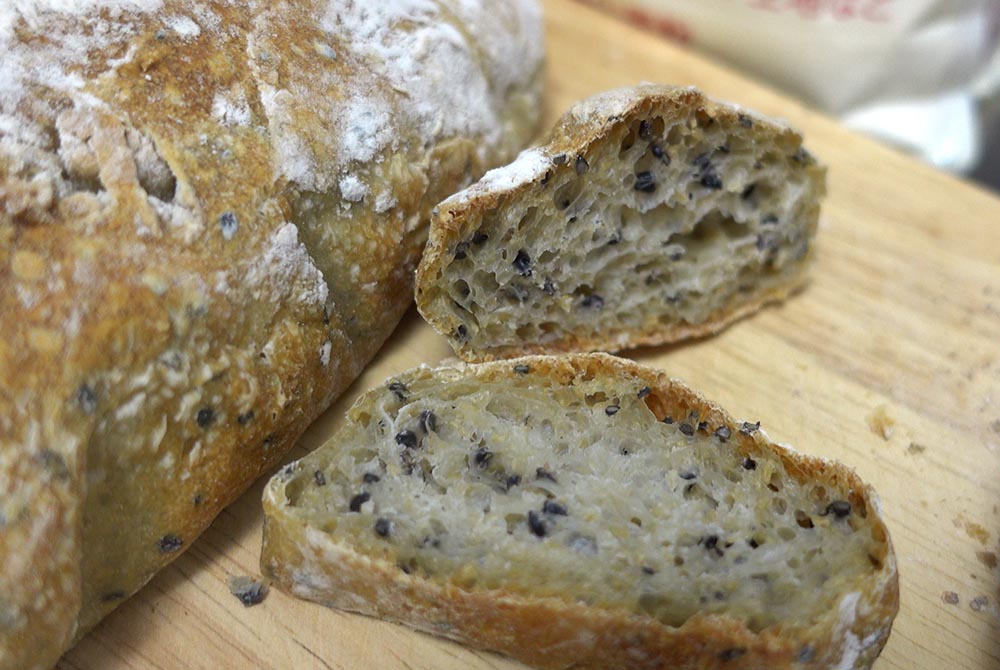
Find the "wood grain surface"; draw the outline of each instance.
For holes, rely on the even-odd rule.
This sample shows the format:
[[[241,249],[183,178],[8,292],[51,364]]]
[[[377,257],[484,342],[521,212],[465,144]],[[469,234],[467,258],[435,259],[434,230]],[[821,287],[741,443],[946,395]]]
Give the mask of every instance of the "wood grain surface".
[[[794,299],[735,324],[720,335],[680,346],[637,350],[626,354],[682,378],[739,417],[760,421],[773,439],[849,464],[880,493],[898,558],[901,581],[901,610],[877,669],[1000,668],[1000,511],[1000,199],[848,131],[828,119],[704,59],[568,0],[547,0],[550,120],[573,101],[603,89],[645,81],[697,85],[709,94],[785,118],[804,131],[808,146],[831,168],[810,286]],[[302,602],[274,590],[259,606],[244,608],[225,584],[230,575],[259,575],[261,482],[227,510],[189,550],[70,651],[57,666],[63,670],[291,668],[389,670],[516,669],[518,664],[392,625]],[[363,391],[402,369],[450,356],[449,347],[411,312],[380,356],[346,394],[309,430],[292,456],[298,457],[321,444],[335,431],[347,406]]]

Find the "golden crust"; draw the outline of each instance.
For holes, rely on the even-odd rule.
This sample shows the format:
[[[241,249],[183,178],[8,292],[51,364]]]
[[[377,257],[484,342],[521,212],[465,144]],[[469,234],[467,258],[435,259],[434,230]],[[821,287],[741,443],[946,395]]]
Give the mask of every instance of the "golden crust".
[[[451,312],[434,307],[444,289],[441,283],[445,267],[450,263],[456,244],[471,237],[478,228],[484,212],[497,208],[504,202],[528,195],[545,173],[541,172],[495,186],[487,178],[439,204],[432,214],[429,240],[417,271],[415,296],[419,312],[438,333],[446,334],[459,357],[468,362],[489,361],[525,355],[581,351],[618,351],[641,346],[667,344],[716,333],[767,304],[783,300],[805,286],[811,253],[782,284],[710,315],[705,321],[695,324],[684,323],[668,328],[658,324],[642,330],[599,333],[589,336],[569,332],[544,344],[528,343],[476,350],[469,342],[453,337],[461,320]],[[607,92],[579,103],[564,114],[537,151],[551,163],[552,157],[586,155],[590,147],[604,143],[615,126],[656,110],[662,114],[686,117],[693,114],[731,125],[738,125],[741,116],[753,116],[754,132],[776,137],[796,147],[801,147],[801,138],[795,130],[731,105],[712,101],[696,89],[656,85],[643,85]],[[809,166],[820,186],[819,195],[824,191],[825,167],[814,164]],[[819,205],[807,214],[813,221],[808,234],[814,234]]]
[[[431,205],[510,156],[535,132],[541,76],[540,16],[532,1],[511,3],[497,22],[489,6],[409,16],[389,7],[365,13],[364,36],[355,29],[363,11],[353,5],[309,0],[276,3],[178,0],[95,0],[58,11],[29,2],[0,10],[0,192],[0,519],[0,669],[49,668],[67,647],[189,545],[225,505],[277,462],[307,426],[356,376],[393,329],[407,307]],[[458,114],[446,97],[469,95],[451,85],[434,92],[418,73],[438,71],[444,58],[478,94],[474,111]],[[405,63],[382,60],[378,52],[411,40],[432,45]],[[434,41],[435,30],[455,34],[478,34],[479,42]]]
[[[820,668],[869,668],[886,642],[899,604],[898,578],[894,553],[872,489],[844,465],[798,453],[770,441],[761,431],[744,433],[727,413],[668,375],[607,354],[579,354],[564,356],[535,356],[462,368],[415,369],[398,377],[407,386],[419,379],[474,375],[485,382],[513,378],[515,365],[528,365],[535,374],[566,384],[579,377],[600,377],[633,390],[637,379],[652,389],[646,402],[660,420],[669,406],[679,420],[696,412],[698,420],[732,427],[732,442],[745,452],[769,452],[778,455],[793,478],[849,489],[852,507],[862,513],[880,547],[872,573],[845,593],[840,608],[808,627],[778,624],[755,634],[742,622],[729,617],[697,615],[676,629],[631,612],[596,608],[567,599],[534,598],[501,590],[469,590],[408,574],[387,561],[362,555],[308,524],[289,507],[285,487],[295,472],[295,464],[272,478],[264,492],[265,524],[261,568],[283,590],[324,604],[398,622],[426,632],[513,657],[538,669],[585,668],[596,670],[674,668],[721,669],[737,667],[774,670]],[[349,413],[368,411],[381,388],[361,397]]]

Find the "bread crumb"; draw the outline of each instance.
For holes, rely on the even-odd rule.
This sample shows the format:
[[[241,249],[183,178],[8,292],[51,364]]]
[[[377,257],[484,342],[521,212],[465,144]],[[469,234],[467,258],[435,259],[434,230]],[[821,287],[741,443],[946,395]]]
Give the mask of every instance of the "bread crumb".
[[[907,452],[912,455],[921,454],[926,451],[927,447],[923,445],[913,442],[911,442],[907,448]]]
[[[970,607],[974,612],[979,612],[986,608],[989,603],[988,597],[984,595],[980,595],[973,599],[970,603]]]
[[[893,432],[895,424],[895,420],[889,416],[886,410],[885,404],[877,406],[868,417],[867,420],[872,432],[881,437],[888,442]]]
[[[959,598],[958,594],[952,591],[946,591],[942,594],[942,598],[945,603],[954,605],[959,603]]]
[[[993,552],[981,551],[977,551],[976,554],[977,558],[989,569],[993,569],[997,567],[998,563],[997,555]]]
[[[237,576],[230,576],[228,580],[228,587],[231,593],[241,601],[246,608],[261,603],[266,597],[269,590],[266,584],[250,577],[243,575]]]

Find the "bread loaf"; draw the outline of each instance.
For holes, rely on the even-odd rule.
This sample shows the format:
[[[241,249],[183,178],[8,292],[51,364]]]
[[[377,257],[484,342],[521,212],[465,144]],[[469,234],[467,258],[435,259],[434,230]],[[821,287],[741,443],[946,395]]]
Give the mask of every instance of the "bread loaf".
[[[536,131],[543,52],[539,9],[535,2],[300,0],[14,0],[0,9],[0,421],[0,669],[50,668],[63,650],[188,546],[221,509],[278,460],[313,418],[355,377],[392,330],[412,297],[412,278],[433,204],[516,152]]]
[[[506,654],[537,667],[611,670],[740,668],[746,670],[869,668],[886,641],[899,603],[895,558],[873,491],[842,465],[799,454],[771,442],[756,423],[738,422],[679,382],[650,369],[602,353],[561,357],[528,357],[502,362],[409,371],[366,393],[349,411],[346,425],[325,446],[272,477],[264,493],[265,520],[262,570],[288,592],[332,606],[400,622],[427,632]]]
[[[529,353],[583,350],[618,350],[639,345],[660,344],[714,332],[765,303],[785,297],[802,283],[824,189],[825,171],[804,148],[796,131],[740,108],[711,101],[694,89],[646,85],[603,93],[575,105],[562,117],[543,146],[524,151],[514,163],[487,174],[479,183],[441,202],[433,216],[428,248],[418,270],[416,297],[420,311],[437,331],[447,336],[460,356],[467,360],[487,360]]]

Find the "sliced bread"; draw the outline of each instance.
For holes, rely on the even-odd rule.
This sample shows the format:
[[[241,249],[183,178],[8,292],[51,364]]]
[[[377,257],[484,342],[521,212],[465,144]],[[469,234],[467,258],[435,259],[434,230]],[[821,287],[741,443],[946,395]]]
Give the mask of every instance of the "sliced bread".
[[[885,643],[898,606],[897,573],[890,541],[872,490],[842,465],[796,453],[769,441],[757,423],[739,423],[681,383],[651,369],[604,354],[526,357],[511,361],[410,371],[367,393],[350,409],[346,425],[327,445],[278,473],[266,486],[262,571],[285,591],[335,607],[380,617],[510,656],[540,668],[646,669],[659,668],[735,668],[748,669],[869,668]]]
[[[589,350],[613,351],[644,344],[660,344],[711,333],[770,301],[782,299],[802,283],[825,186],[825,169],[803,148],[801,136],[791,128],[733,106],[712,102],[695,89],[646,85],[599,94],[572,107],[557,124],[545,145],[527,150],[511,165],[489,172],[480,182],[442,202],[433,215],[429,243],[417,272],[416,299],[421,313],[437,331],[447,336],[463,360],[490,360],[530,353]]]

